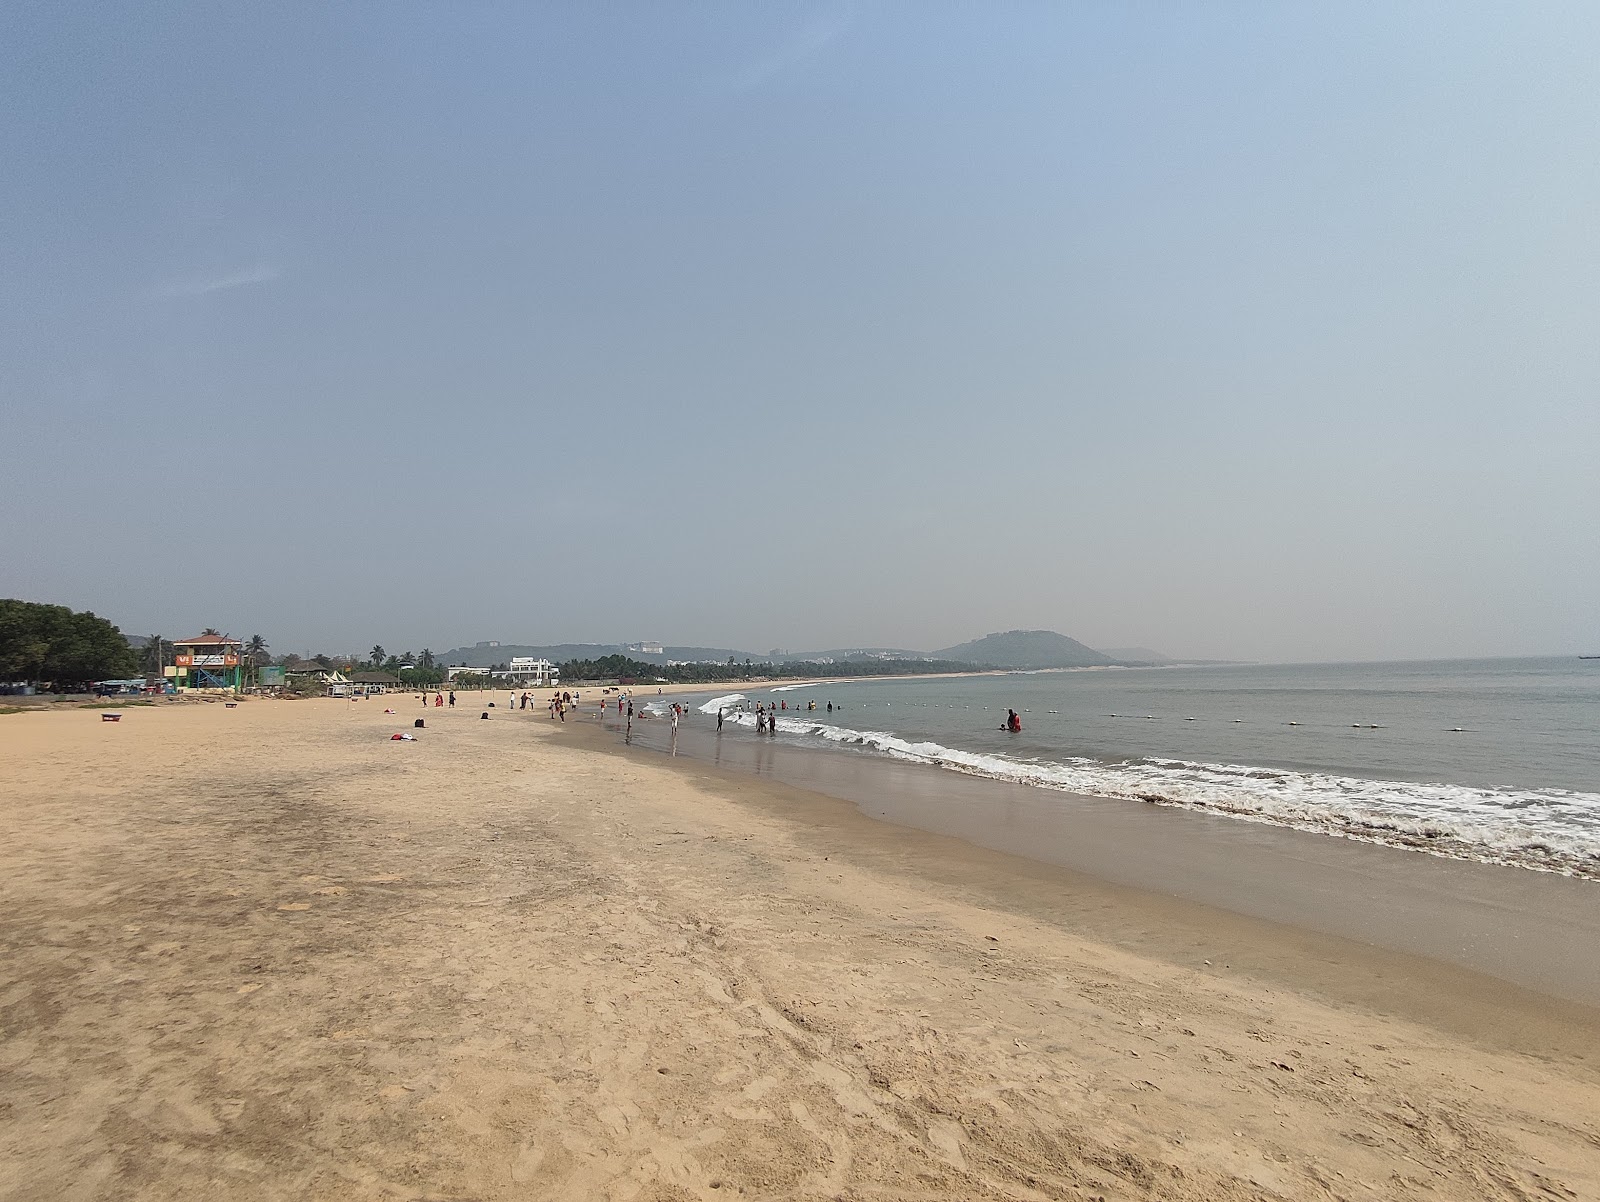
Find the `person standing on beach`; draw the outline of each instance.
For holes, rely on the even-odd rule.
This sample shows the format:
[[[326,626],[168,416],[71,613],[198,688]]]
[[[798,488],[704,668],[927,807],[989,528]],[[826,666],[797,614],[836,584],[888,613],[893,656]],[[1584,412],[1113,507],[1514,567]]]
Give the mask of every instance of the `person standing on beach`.
[[[454,690],[450,690],[448,698],[448,703],[449,707],[455,707],[457,700]]]
[[[724,722],[724,709],[719,706],[717,717],[717,729],[719,733],[722,730]]]

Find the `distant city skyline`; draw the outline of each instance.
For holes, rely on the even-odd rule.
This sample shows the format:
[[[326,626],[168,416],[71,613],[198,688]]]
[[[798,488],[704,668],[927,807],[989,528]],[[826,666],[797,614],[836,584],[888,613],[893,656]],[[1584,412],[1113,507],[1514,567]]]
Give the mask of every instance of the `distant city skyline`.
[[[657,636],[691,645],[938,648],[1007,628],[1050,628],[1094,646],[1146,645],[1176,656],[1280,662],[1578,653],[1600,651],[1600,564],[1589,533],[1600,503],[1600,14],[1584,3],[1532,7],[986,6],[871,4],[239,8],[158,2],[117,9],[38,5],[10,11],[1,45],[0,433],[8,452],[0,594],[91,609],[131,632],[184,636],[212,624],[290,648],[447,647],[491,632],[540,644]]]

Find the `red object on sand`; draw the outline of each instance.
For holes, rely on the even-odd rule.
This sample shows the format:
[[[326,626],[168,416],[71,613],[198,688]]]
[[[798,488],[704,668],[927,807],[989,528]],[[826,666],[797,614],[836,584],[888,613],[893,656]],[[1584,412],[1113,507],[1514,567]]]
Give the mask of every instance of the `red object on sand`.
[[[101,717],[103,722],[119,722],[122,715],[119,713],[102,713]]]

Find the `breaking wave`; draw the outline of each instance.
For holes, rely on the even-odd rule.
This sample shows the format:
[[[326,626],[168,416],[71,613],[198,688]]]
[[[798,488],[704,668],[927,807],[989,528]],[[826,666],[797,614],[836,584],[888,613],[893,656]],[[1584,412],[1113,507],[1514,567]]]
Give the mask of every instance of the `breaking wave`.
[[[865,731],[779,715],[778,732],[973,775],[1049,789],[1191,809],[1239,819],[1417,850],[1437,855],[1531,868],[1600,880],[1600,794],[1558,789],[1499,789],[1439,783],[1398,782],[1224,763],[1207,763],[1155,757],[1114,762],[1077,757],[1060,760],[1029,760],[965,751],[933,742],[913,742],[888,732]],[[739,693],[700,706],[705,714],[745,699]],[[753,729],[756,714],[735,710],[726,720]]]

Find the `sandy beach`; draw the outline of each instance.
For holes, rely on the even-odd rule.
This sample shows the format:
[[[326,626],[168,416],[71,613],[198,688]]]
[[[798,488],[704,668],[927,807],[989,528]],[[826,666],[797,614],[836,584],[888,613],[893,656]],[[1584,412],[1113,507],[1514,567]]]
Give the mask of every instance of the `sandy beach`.
[[[591,718],[553,724],[539,711],[422,710],[413,694],[356,703],[255,701],[130,707],[116,724],[89,710],[0,715],[0,894],[6,970],[0,981],[0,1198],[1207,1199],[1600,1199],[1600,1010],[1435,960],[1155,894],[933,832],[869,820],[854,805],[788,784],[618,746]]]

